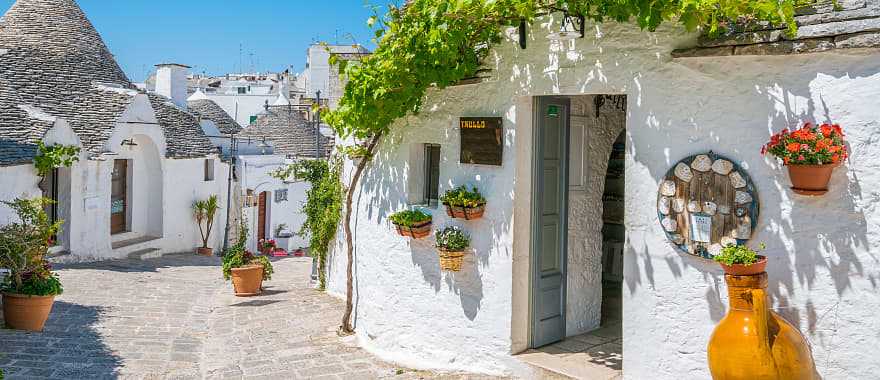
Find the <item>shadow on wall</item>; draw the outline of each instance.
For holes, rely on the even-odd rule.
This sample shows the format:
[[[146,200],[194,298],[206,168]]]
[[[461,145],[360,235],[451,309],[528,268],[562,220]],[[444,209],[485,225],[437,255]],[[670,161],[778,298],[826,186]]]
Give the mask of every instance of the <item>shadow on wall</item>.
[[[426,122],[415,126],[411,124],[399,126],[383,139],[378,152],[363,174],[352,221],[357,261],[358,231],[365,231],[356,225],[361,213],[366,211],[368,220],[387,230],[387,234],[393,235],[392,227],[387,218],[395,212],[411,208],[405,189],[412,187],[407,183],[410,176],[419,175],[420,171],[406,156],[414,144],[436,143],[441,145],[440,192],[463,185],[477,187],[488,200],[485,217],[471,222],[448,217],[443,206],[426,208],[433,216],[433,231],[452,225],[459,226],[471,235],[471,248],[459,273],[440,272],[438,252],[434,246],[434,236],[418,240],[408,239],[400,241],[410,253],[411,263],[420,270],[425,283],[438,293],[444,285],[460,297],[463,314],[471,321],[478,315],[484,296],[482,271],[489,266],[491,255],[513,256],[504,241],[509,240],[512,214],[514,179],[509,173],[515,164],[512,158],[514,127],[508,118],[505,123],[504,161],[502,167],[464,164],[459,163],[458,116],[507,116],[503,98],[494,109],[459,109],[457,104],[481,104],[476,98],[469,102],[460,97],[476,97],[473,91],[463,87],[445,90],[454,93],[455,104],[446,100],[426,104],[421,116],[408,118],[410,122]],[[388,263],[393,257],[370,258]],[[393,271],[395,266],[387,264],[386,268]],[[412,132],[418,127],[418,133]]]
[[[880,77],[880,63],[869,57],[832,55],[806,57],[733,58],[728,60],[672,62],[668,71],[679,71],[685,86],[690,79],[695,88],[705,88],[702,100],[680,95],[660,78],[655,82],[639,74],[638,101],[631,102],[630,120],[629,153],[636,162],[648,169],[656,185],[673,162],[691,154],[711,150],[738,160],[756,181],[761,204],[761,214],[752,243],[766,243],[770,278],[769,291],[776,304],[775,310],[797,324],[805,320],[810,334],[814,334],[821,318],[838,305],[832,300],[823,300],[820,307],[810,298],[800,307],[791,303],[799,290],[834,287],[839,299],[850,289],[854,278],[867,278],[876,290],[880,277],[867,272],[860,258],[871,257],[870,267],[878,265],[878,256],[870,250],[865,208],[876,199],[863,199],[862,179],[868,175],[874,187],[878,179],[871,176],[877,163],[862,155],[877,138],[871,135],[878,127],[876,119],[867,119],[871,111],[860,107],[856,98],[876,98],[879,94],[854,93],[848,82]],[[793,193],[784,167],[772,157],[764,158],[757,152],[772,134],[786,128],[797,128],[806,121],[842,123],[854,152],[846,165],[835,170],[829,193],[822,197],[804,197]],[[715,264],[679,253],[662,258],[675,278],[681,278],[685,269],[692,267],[702,272],[707,285],[706,300],[712,319],[718,322],[725,314],[723,276]],[[653,289],[654,272],[647,244],[636,248],[636,242],[627,242],[627,254],[639,258],[629,262],[637,264],[626,269],[626,282],[631,293],[636,293],[645,280]],[[659,232],[656,220],[643,219],[637,227]],[[748,127],[766,124],[766,133],[754,134]],[[676,118],[664,118],[676,109],[689,110]],[[663,104],[663,109],[655,109],[649,104]],[[694,111],[693,101],[702,102]],[[877,192],[869,192],[872,198],[877,198]]]
[[[102,341],[101,336],[91,327],[98,323],[105,309],[100,307],[84,306],[60,301],[56,301],[43,333],[36,335],[14,330],[0,330],[0,364],[11,378],[30,378],[105,379],[117,378],[122,362]]]

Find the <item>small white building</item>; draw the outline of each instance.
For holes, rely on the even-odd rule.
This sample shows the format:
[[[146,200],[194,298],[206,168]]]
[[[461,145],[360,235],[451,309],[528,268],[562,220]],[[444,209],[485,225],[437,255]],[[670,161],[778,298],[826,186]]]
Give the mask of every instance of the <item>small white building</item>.
[[[99,35],[73,0],[44,1],[20,0],[13,5],[0,21],[0,182],[0,200],[46,195],[59,201],[50,211],[54,218],[66,220],[54,252],[68,252],[71,260],[100,259],[179,252],[192,252],[201,242],[191,208],[194,201],[218,194],[221,207],[227,207],[225,187],[228,166],[221,163],[216,149],[202,131],[196,118],[187,111],[186,94],[171,86],[185,68],[179,65],[160,65],[156,95],[137,91],[119,67]],[[39,140],[48,145],[63,144],[81,147],[79,159],[71,168],[59,168],[42,183],[32,163]],[[223,223],[215,223],[210,246],[221,246]],[[0,224],[13,218],[8,208],[0,206]]]
[[[560,30],[561,12],[540,18],[527,27],[526,47],[520,47],[518,28],[508,28],[485,60],[485,73],[466,84],[428,91],[420,113],[402,118],[392,126],[354,192],[354,323],[361,345],[383,358],[414,368],[473,371],[491,374],[524,374],[527,368],[519,353],[538,353],[574,368],[597,365],[614,370],[625,379],[685,380],[710,378],[706,350],[711,333],[727,311],[727,289],[720,266],[710,260],[688,254],[671,243],[658,217],[658,191],[668,171],[684,158],[712,151],[731,160],[752,178],[760,206],[751,243],[766,243],[772,308],[795,325],[809,341],[819,374],[825,379],[872,379],[880,372],[880,360],[871,348],[878,345],[880,219],[877,172],[880,83],[880,1],[841,1],[842,10],[820,9],[798,16],[799,34],[792,41],[779,31],[737,34],[722,40],[708,40],[671,25],[651,34],[626,23],[587,24],[585,37],[568,40],[547,38]],[[794,194],[783,166],[759,153],[772,134],[808,121],[840,123],[847,134],[852,157],[834,172],[830,192],[820,198]],[[419,206],[433,213],[434,230],[450,225],[461,226],[473,239],[461,272],[441,273],[433,238],[414,240],[398,236],[388,218],[393,212]],[[461,185],[477,186],[488,199],[484,218],[472,221],[454,220],[424,194],[439,194]],[[461,120],[470,117],[496,117],[502,128],[481,142],[500,158],[497,164],[472,164],[463,157]],[[341,232],[329,262],[328,292],[346,294],[345,238]],[[558,344],[554,350],[540,351],[546,344]]]
[[[332,90],[340,88],[334,88],[332,81],[333,76],[338,75],[338,70],[329,63],[330,57],[333,54],[346,57],[346,59],[355,60],[363,56],[370,54],[369,50],[360,45],[336,45],[314,44],[307,49],[307,60],[306,67],[301,76],[301,84],[305,89],[305,97],[310,98],[316,97],[316,94],[319,90],[324,98],[328,99],[331,104],[342,95],[341,93]]]

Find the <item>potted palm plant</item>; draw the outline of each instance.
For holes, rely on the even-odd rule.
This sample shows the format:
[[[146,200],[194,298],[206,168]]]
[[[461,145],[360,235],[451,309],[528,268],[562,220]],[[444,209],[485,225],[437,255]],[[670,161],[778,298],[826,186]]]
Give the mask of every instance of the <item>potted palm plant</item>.
[[[737,276],[748,276],[760,274],[766,270],[767,262],[767,257],[756,254],[758,253],[745,245],[729,245],[724,247],[719,255],[714,256],[714,260],[720,264],[724,270],[726,274]],[[760,249],[764,249],[763,243]]]
[[[480,219],[483,215],[485,210],[486,200],[475,186],[470,191],[466,186],[462,186],[448,191],[441,197],[441,201],[446,207],[447,214],[453,218],[459,218],[469,220]]]
[[[223,255],[222,264],[223,275],[225,280],[232,280],[236,296],[243,297],[255,296],[260,294],[262,290],[262,282],[265,280],[270,280],[274,271],[272,264],[266,256],[261,256],[255,255],[246,248],[248,233],[246,222],[242,219],[237,242]]]
[[[213,256],[213,249],[207,246],[209,241],[218,207],[218,199],[217,195],[212,195],[207,199],[203,200],[199,200],[193,203],[193,208],[194,216],[197,222],[202,241],[202,246],[196,249],[198,254],[204,256]]]
[[[54,201],[44,198],[17,199],[12,202],[2,202],[14,211],[20,221],[0,227],[0,267],[8,269],[8,273],[0,286],[2,292],[4,320],[7,328],[41,332],[52,309],[55,297],[64,291],[60,280],[44,257],[48,251],[52,238],[62,226],[62,221],[52,222],[43,209]]]
[[[432,220],[432,215],[419,210],[405,210],[392,214],[389,218],[395,226],[397,231],[401,236],[419,239],[429,236],[431,232]]]
[[[771,154],[781,160],[788,169],[794,192],[803,195],[822,195],[828,192],[828,186],[833,170],[849,157],[844,134],[839,124],[823,124],[817,127],[810,123],[806,123],[801,129],[793,131],[786,129],[771,137],[771,141],[762,147],[762,154]]]
[[[441,271],[451,271],[455,272],[460,271],[463,261],[464,254],[470,243],[470,237],[458,227],[451,226],[435,233],[436,245],[439,251]]]

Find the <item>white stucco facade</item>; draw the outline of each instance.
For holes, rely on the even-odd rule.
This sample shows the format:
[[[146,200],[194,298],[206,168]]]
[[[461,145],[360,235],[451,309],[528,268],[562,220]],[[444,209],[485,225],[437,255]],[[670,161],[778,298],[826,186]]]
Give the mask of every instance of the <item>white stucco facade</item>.
[[[192,209],[193,202],[217,194],[221,208],[214,225],[209,246],[217,249],[223,245],[223,210],[226,206],[226,180],[229,168],[214,155],[205,158],[177,159],[166,158],[166,142],[162,128],[158,123],[146,95],[137,94],[117,122],[112,134],[105,144],[105,153],[99,156],[82,151],[72,167],[59,169],[59,218],[65,221],[56,250],[68,252],[59,261],[81,261],[123,258],[131,254],[151,250],[156,254],[192,252],[202,244]],[[42,192],[38,186],[40,180],[32,164],[0,167],[3,184],[0,199],[8,200],[41,196]],[[110,226],[111,182],[114,160],[128,160],[126,232],[112,235]],[[82,146],[75,134],[61,118],[45,135],[42,140],[48,145],[60,144]],[[16,218],[7,207],[0,205],[0,223],[12,222]],[[206,160],[214,161],[214,179],[208,182],[204,176]],[[140,238],[145,241],[120,247],[118,243]],[[122,141],[130,141],[135,145],[123,145]]]
[[[294,162],[282,155],[251,155],[249,156],[239,156],[237,162],[237,172],[241,174],[240,185],[243,191],[251,191],[256,198],[262,192],[267,192],[265,226],[265,232],[268,237],[276,240],[277,246],[291,252],[308,247],[308,239],[297,234],[301,229],[306,217],[302,212],[302,206],[306,199],[306,193],[311,186],[306,182],[294,181],[286,182],[271,176],[271,172],[285,167]],[[247,205],[243,210],[243,214],[247,219],[250,233],[247,247],[254,251],[258,251],[257,243],[262,237],[258,236],[259,206]],[[276,193],[286,191],[286,199],[278,198]],[[280,237],[277,233],[280,225],[285,225]]]
[[[770,293],[774,309],[798,326],[810,342],[819,373],[826,379],[869,379],[880,373],[880,362],[868,348],[877,345],[880,320],[872,314],[879,306],[880,261],[875,253],[880,247],[880,219],[874,187],[880,185],[880,176],[873,171],[880,149],[874,142],[880,116],[875,100],[880,96],[880,55],[875,51],[840,50],[808,55],[671,59],[671,50],[692,45],[695,36],[669,29],[656,33],[642,32],[629,25],[609,24],[594,28],[585,39],[559,43],[546,40],[550,27],[544,20],[532,26],[527,49],[519,49],[514,29],[489,57],[490,81],[430,92],[420,115],[403,118],[393,127],[355,192],[356,328],[361,344],[382,357],[411,367],[515,374],[523,368],[511,354],[527,349],[531,154],[531,97],[544,95],[625,94],[629,100],[626,115],[626,235],[623,289],[624,378],[631,379],[709,379],[706,350],[710,334],[726,312],[727,295],[721,269],[713,263],[681,253],[668,243],[657,219],[655,203],[659,180],[678,159],[710,150],[737,161],[752,178],[761,202],[761,214],[753,241],[766,243],[769,259]],[[472,248],[460,273],[440,273],[432,238],[412,241],[396,235],[387,217],[408,206],[408,193],[419,168],[411,163],[411,146],[426,143],[441,144],[440,192],[461,185],[476,185],[489,200],[485,218],[473,222],[450,221],[441,208],[433,209],[435,229],[451,224],[460,225],[473,236]],[[758,153],[771,134],[805,121],[834,122],[843,125],[853,154],[845,166],[835,170],[829,194],[815,199],[792,194],[784,167]],[[493,116],[504,117],[504,155],[501,167],[459,164],[458,117]],[[345,242],[341,233],[329,265],[328,290],[341,296],[345,290]],[[608,155],[599,153],[617,134],[587,132],[585,166],[601,170]],[[576,272],[569,271],[568,307],[589,308],[585,293],[572,288]],[[589,310],[582,325],[567,321],[569,336],[592,327]],[[584,257],[570,252],[569,261]],[[587,290],[589,277],[579,283]]]

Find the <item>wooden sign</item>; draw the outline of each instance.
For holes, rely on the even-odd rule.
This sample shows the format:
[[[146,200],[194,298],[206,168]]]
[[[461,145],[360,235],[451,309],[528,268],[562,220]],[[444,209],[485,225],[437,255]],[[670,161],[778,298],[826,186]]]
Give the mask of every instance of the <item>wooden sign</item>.
[[[503,132],[503,120],[499,117],[461,117],[459,126],[460,132],[460,143],[461,149],[460,162],[465,164],[502,165],[504,139]]]
[[[723,246],[745,244],[751,237],[756,227],[759,213],[759,203],[754,186],[746,172],[732,161],[709,152],[705,154],[693,155],[678,162],[661,181],[657,202],[658,216],[662,227],[670,241],[681,250],[689,254],[709,259],[720,253]]]

